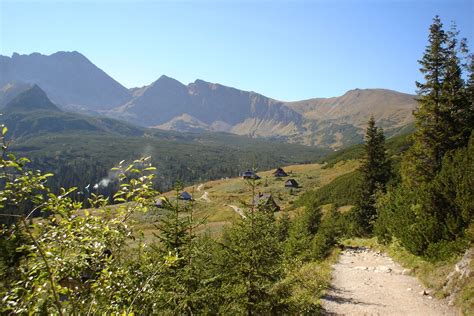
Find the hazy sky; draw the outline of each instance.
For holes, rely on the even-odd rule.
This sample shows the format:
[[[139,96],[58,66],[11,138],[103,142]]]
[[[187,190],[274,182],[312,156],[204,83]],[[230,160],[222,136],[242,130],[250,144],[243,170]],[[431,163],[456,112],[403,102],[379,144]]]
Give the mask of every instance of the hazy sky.
[[[0,54],[10,56],[14,52],[25,54],[36,52],[50,54],[59,51],[79,51],[107,73],[127,87],[143,86],[151,83],[164,73],[186,84],[198,78],[264,94],[282,100],[292,100],[340,95],[352,88],[386,88],[412,93],[416,90],[414,81],[420,78],[417,61],[421,56],[427,41],[428,28],[434,15],[440,15],[447,28],[454,19],[463,36],[468,38],[474,51],[474,1],[443,0],[393,1],[388,0],[266,1],[120,1],[104,0],[100,1],[0,0]]]

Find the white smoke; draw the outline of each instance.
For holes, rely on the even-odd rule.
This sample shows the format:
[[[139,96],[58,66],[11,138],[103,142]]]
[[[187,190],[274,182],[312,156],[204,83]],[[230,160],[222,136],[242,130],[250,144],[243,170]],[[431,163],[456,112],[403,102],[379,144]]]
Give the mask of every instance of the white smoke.
[[[93,189],[97,190],[99,188],[107,188],[111,182],[117,179],[118,171],[109,171],[108,175],[100,180],[99,182],[94,185]]]
[[[101,187],[106,188],[110,183],[113,180],[109,178],[104,178],[98,183],[99,187]]]

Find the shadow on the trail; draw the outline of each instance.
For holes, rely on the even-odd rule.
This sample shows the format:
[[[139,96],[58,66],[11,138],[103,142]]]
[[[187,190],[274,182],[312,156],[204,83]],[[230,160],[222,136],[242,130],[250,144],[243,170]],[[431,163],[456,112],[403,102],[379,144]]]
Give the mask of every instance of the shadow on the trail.
[[[383,304],[369,303],[353,299],[354,298],[347,297],[349,292],[338,288],[332,287],[330,287],[328,293],[322,297],[322,300],[333,302],[337,304],[349,304],[367,306],[387,306]],[[322,315],[327,315],[336,316],[341,314],[334,313],[324,310]]]

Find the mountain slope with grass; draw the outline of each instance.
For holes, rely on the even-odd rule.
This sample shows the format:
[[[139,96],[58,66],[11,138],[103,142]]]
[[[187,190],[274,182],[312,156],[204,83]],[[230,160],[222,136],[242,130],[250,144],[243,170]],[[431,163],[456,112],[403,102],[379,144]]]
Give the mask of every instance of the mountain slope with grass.
[[[53,103],[50,100],[44,91],[38,85],[33,85],[22,92],[7,103],[3,109],[3,115],[0,119],[10,130],[9,138],[16,139],[28,136],[35,137],[45,133],[59,134],[65,132],[69,133],[78,132],[98,133],[128,136],[139,136],[144,134],[144,130],[127,123],[108,118],[102,118],[67,112],[61,110]]]

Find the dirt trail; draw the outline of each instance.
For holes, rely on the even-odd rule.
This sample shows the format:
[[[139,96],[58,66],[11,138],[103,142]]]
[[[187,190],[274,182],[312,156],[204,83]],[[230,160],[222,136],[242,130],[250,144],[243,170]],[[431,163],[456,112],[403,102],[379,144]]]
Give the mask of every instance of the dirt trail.
[[[415,277],[407,275],[408,271],[401,267],[384,254],[377,253],[365,248],[356,248],[354,249],[347,249],[342,252],[338,263],[333,266],[333,276],[332,287],[323,299],[322,303],[327,315],[427,315],[431,316],[440,315],[459,315],[456,311],[443,302],[432,297],[419,282]]]
[[[208,197],[209,193],[207,191],[203,193],[203,195],[198,199],[201,199],[207,202],[211,202],[210,198]]]
[[[243,210],[242,209],[238,207],[233,205],[229,205],[225,204],[225,206],[228,206],[232,208],[235,212],[241,216],[241,217],[246,218],[246,217]]]

